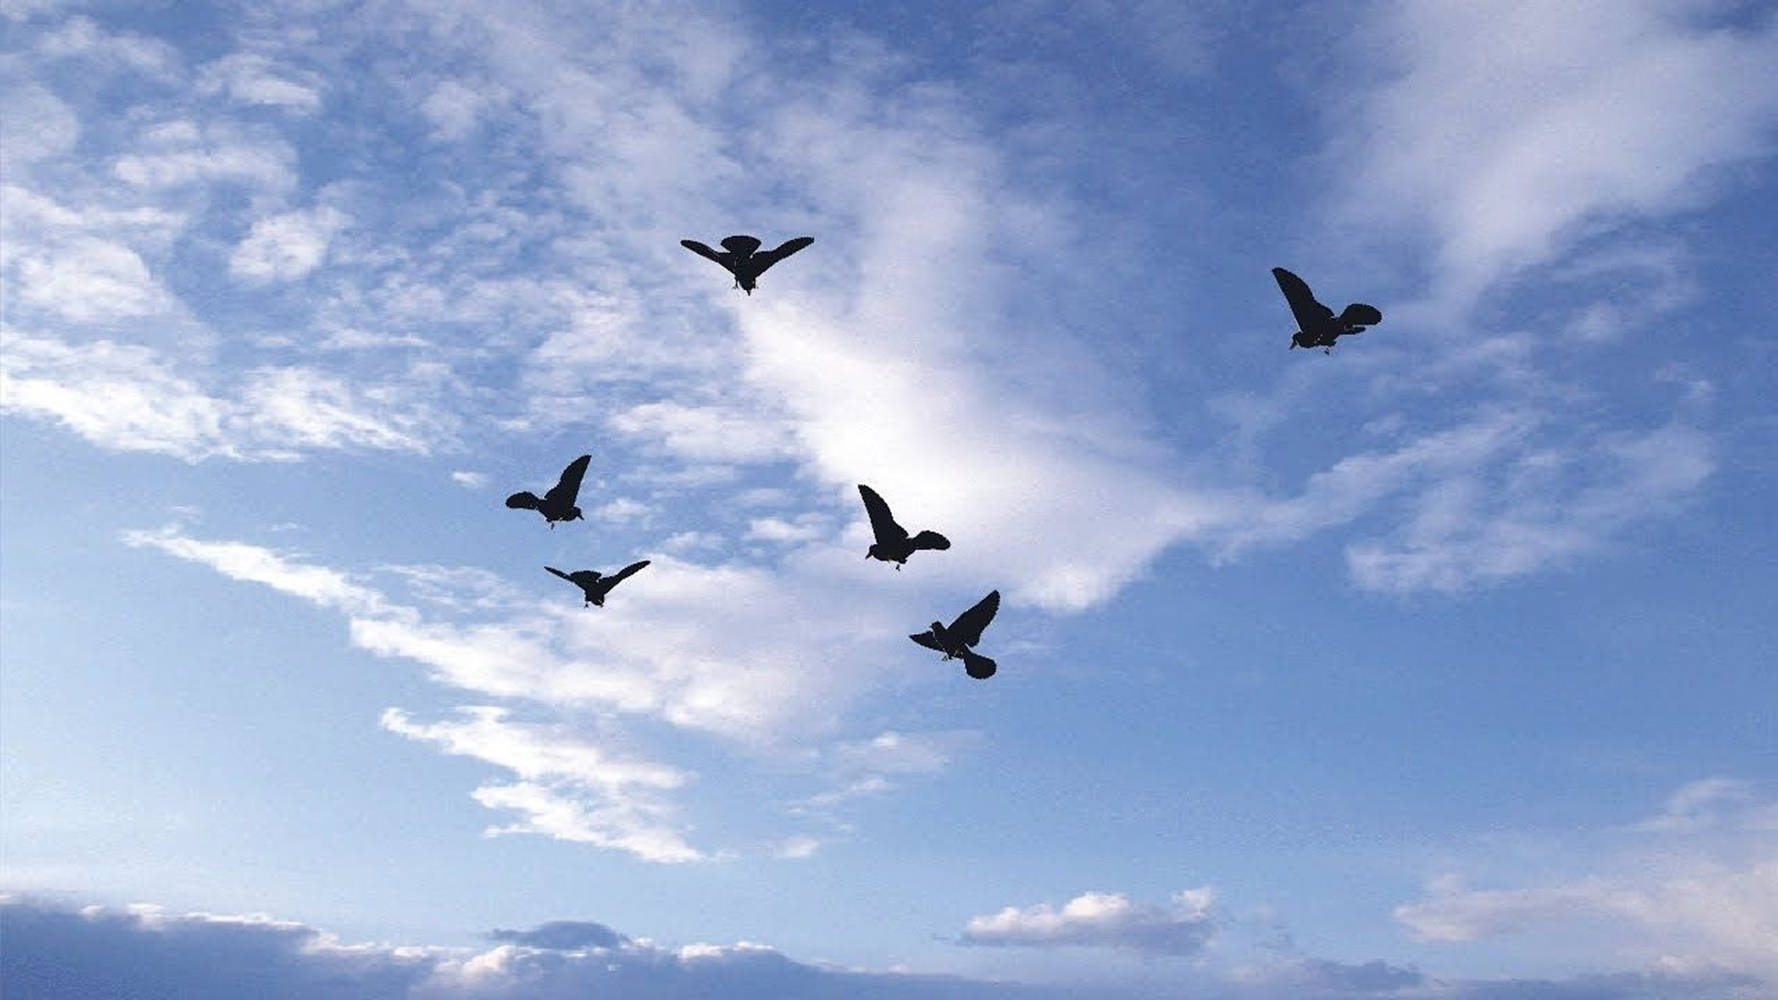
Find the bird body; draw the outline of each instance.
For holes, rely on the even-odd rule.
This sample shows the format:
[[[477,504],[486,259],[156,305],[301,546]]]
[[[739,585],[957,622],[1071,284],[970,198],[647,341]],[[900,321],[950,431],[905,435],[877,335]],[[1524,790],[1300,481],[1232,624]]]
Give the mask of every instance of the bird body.
[[[758,277],[779,261],[812,244],[813,237],[800,237],[789,240],[772,250],[759,253],[761,241],[749,235],[732,235],[720,241],[723,251],[717,251],[699,241],[688,239],[681,240],[682,246],[722,266],[735,277],[736,286],[749,295],[756,287]]]
[[[962,659],[967,675],[975,679],[984,680],[994,675],[998,667],[995,660],[975,652],[971,647],[978,644],[985,628],[997,613],[1000,596],[998,590],[994,590],[948,625],[938,621],[932,622],[927,632],[908,636],[912,641],[927,648],[942,652],[945,660]]]
[[[541,498],[528,491],[521,491],[513,494],[506,499],[505,504],[508,508],[537,510],[552,529],[555,522],[584,519],[583,511],[576,504],[582,480],[590,463],[590,455],[582,455],[566,466],[557,484]]]
[[[617,584],[650,564],[650,560],[643,560],[631,564],[613,574],[606,576],[594,570],[580,570],[570,573],[548,566],[544,567],[548,572],[577,586],[583,591],[586,605],[603,607],[606,596]]]
[[[895,563],[898,571],[913,552],[921,550],[947,550],[951,545],[946,537],[934,531],[924,530],[912,536],[895,521],[887,504],[874,489],[859,483],[858,488],[869,516],[875,540],[866,553],[866,557]]]
[[[1300,330],[1292,335],[1291,348],[1301,347],[1310,349],[1320,347],[1329,354],[1338,337],[1360,333],[1383,320],[1380,311],[1365,303],[1351,303],[1337,317],[1328,306],[1316,300],[1308,285],[1298,276],[1283,268],[1273,268],[1271,272],[1285,297]]]

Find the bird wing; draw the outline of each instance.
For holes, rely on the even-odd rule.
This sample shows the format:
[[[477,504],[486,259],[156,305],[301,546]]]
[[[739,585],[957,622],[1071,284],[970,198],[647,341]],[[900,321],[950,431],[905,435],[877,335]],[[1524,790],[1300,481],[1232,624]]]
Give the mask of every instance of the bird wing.
[[[613,586],[651,564],[649,560],[642,560],[631,564],[604,579],[609,586]]]
[[[1283,268],[1273,268],[1272,273],[1284,296],[1301,331],[1310,332],[1334,316],[1332,310],[1315,299],[1309,287],[1300,277]]]
[[[909,636],[912,641],[927,648],[942,652],[945,651],[943,646],[939,644],[929,629],[929,631]]]
[[[731,272],[734,270],[733,257],[729,254],[718,252],[707,245],[695,240],[685,239],[680,241],[682,246],[718,264]]]
[[[506,499],[505,504],[508,508],[517,509],[537,509],[539,505],[539,498],[529,491],[520,491],[511,495]]]
[[[590,463],[590,455],[583,455],[571,462],[564,470],[557,484],[547,492],[545,499],[548,503],[572,505],[576,502],[583,478]]]
[[[544,568],[550,573],[562,579],[573,583],[577,583],[572,575],[553,567],[546,565]]]
[[[1375,307],[1364,303],[1353,303],[1348,305],[1339,318],[1341,323],[1345,326],[1374,326],[1382,321],[1382,315]]]
[[[990,678],[996,673],[997,665],[995,660],[966,649],[962,653],[965,671],[969,677],[979,680],[984,680]]]
[[[756,269],[755,274],[761,274],[776,263],[814,243],[813,237],[800,237],[789,240],[772,250],[755,254],[751,257]]]
[[[875,539],[880,544],[893,544],[908,539],[908,531],[893,520],[890,509],[881,496],[867,485],[859,484],[858,488],[868,513]]]
[[[916,550],[947,550],[950,546],[950,542],[945,536],[930,530],[923,530],[911,538],[910,543]]]
[[[999,590],[994,590],[975,605],[959,616],[949,627],[947,631],[968,646],[974,646],[979,642],[983,631],[996,614],[1000,599]]]

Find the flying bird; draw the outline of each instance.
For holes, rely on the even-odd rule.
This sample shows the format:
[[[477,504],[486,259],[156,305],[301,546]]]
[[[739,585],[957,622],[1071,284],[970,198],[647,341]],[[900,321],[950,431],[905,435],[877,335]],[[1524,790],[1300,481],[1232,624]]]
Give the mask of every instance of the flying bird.
[[[582,455],[568,465],[555,486],[548,490],[544,497],[540,499],[528,490],[514,493],[505,500],[507,508],[535,510],[542,514],[552,530],[555,522],[583,519],[583,513],[576,503],[582,480],[590,463],[590,455]]]
[[[965,671],[971,678],[982,680],[994,676],[997,662],[970,649],[979,642],[983,631],[996,614],[1000,598],[998,590],[994,590],[976,604],[956,618],[948,627],[937,621],[932,622],[929,631],[909,637],[917,644],[945,653],[945,660],[960,658],[964,661]]]
[[[1322,347],[1325,353],[1330,353],[1338,337],[1363,332],[1366,328],[1381,323],[1382,315],[1375,307],[1362,303],[1352,303],[1338,316],[1327,306],[1316,300],[1308,285],[1297,275],[1283,268],[1273,268],[1272,273],[1285,297],[1300,329],[1292,336],[1291,349]]]
[[[553,567],[544,566],[549,573],[575,584],[584,592],[585,604],[603,607],[606,596],[618,583],[651,564],[649,560],[643,560],[631,564],[606,577],[594,570],[583,570],[567,573]]]
[[[761,240],[747,235],[732,235],[720,241],[725,252],[719,252],[698,241],[689,239],[681,240],[681,245],[697,254],[715,262],[733,274],[735,278],[735,286],[750,294],[755,289],[757,278],[776,263],[812,244],[814,238],[805,236],[789,240],[772,250],[758,253]]]
[[[868,513],[875,540],[868,550],[866,557],[895,563],[898,571],[913,552],[920,550],[947,550],[951,544],[946,537],[934,531],[924,530],[910,537],[908,531],[895,521],[887,504],[878,493],[868,486],[859,483],[858,488]]]

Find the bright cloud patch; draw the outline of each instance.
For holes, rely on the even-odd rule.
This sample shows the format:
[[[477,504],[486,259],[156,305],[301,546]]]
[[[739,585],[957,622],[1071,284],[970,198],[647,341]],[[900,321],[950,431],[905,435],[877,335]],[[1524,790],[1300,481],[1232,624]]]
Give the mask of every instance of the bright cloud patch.
[[[535,833],[629,851],[642,859],[657,862],[683,862],[702,858],[665,820],[670,811],[649,792],[679,788],[688,776],[663,765],[614,757],[611,752],[563,727],[511,722],[505,709],[485,706],[459,707],[457,720],[427,724],[415,723],[403,710],[392,708],[383,713],[381,724],[391,732],[440,747],[447,753],[475,757],[510,770],[523,780],[512,785],[479,787],[472,795],[486,807],[516,810],[526,818],[516,826],[489,829],[488,833]]]
[[[334,234],[350,220],[344,213],[328,205],[309,210],[284,213],[259,220],[230,256],[228,265],[232,274],[252,281],[293,280],[307,275],[322,262]]]
[[[973,917],[964,928],[962,942],[977,945],[1045,947],[1060,946],[1088,946],[1121,948],[1156,954],[1189,955],[1200,953],[1217,932],[1213,890],[1206,888],[1178,892],[1168,907],[1133,902],[1123,894],[1085,892],[1058,908],[1042,903],[1022,908],[1010,906],[993,915]]]
[[[0,404],[7,410],[55,419],[98,445],[116,450],[157,452],[192,461],[218,457],[249,460],[290,460],[310,448],[355,448],[426,452],[451,435],[447,419],[416,398],[408,386],[357,387],[329,374],[308,368],[266,368],[249,372],[225,396],[212,395],[152,349],[104,340],[77,346],[50,339],[9,335],[0,362]]]

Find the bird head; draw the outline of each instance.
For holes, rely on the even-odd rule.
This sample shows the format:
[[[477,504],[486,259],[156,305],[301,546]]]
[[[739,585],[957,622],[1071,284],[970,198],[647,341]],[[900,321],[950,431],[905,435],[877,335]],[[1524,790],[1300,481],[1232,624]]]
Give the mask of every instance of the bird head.
[[[584,519],[584,514],[582,510],[579,506],[571,506],[568,513],[562,520],[580,520]]]

